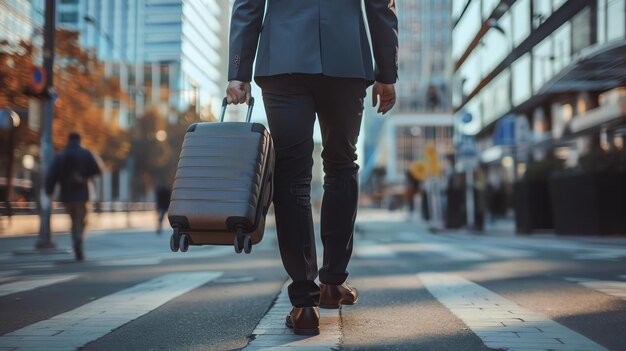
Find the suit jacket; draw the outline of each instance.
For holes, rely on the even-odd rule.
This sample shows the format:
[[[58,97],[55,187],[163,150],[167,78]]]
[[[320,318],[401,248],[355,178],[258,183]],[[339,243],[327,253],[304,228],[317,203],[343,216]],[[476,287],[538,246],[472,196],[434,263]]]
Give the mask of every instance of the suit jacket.
[[[338,77],[362,78],[370,82],[395,83],[397,78],[398,54],[398,22],[394,0],[365,0],[364,4],[376,65],[374,69],[360,0],[236,0],[233,7],[230,32],[229,69],[228,79],[250,82],[252,78],[252,67],[256,55],[255,76],[269,76],[288,73],[300,73],[321,74]]]

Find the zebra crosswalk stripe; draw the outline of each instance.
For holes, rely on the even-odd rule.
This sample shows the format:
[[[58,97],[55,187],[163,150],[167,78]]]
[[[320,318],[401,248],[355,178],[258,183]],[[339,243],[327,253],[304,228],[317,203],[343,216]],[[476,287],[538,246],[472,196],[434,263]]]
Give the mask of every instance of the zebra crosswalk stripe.
[[[113,330],[159,307],[168,301],[205,284],[221,276],[222,272],[180,272],[167,274],[104,297],[72,310],[46,320],[41,321],[0,337],[0,350],[6,349],[13,350],[46,350],[51,351],[74,350],[109,333]]]
[[[598,351],[606,351],[606,349],[591,340],[557,323],[538,313],[527,310],[513,302],[481,286],[454,274],[442,273],[422,273],[417,276],[433,296],[466,324],[475,334],[481,338],[486,347],[497,349],[515,350],[530,349],[537,350]]]
[[[366,259],[391,258],[397,257],[396,256],[395,252],[387,246],[382,243],[374,241],[366,240],[357,240],[355,247],[355,256]]]
[[[566,278],[566,280],[577,283],[587,288],[615,297],[626,300],[626,282],[622,281],[616,281],[598,280],[582,278]]]
[[[19,274],[22,271],[16,270],[10,270],[6,271],[0,271],[0,278],[4,278],[5,277]]]
[[[21,292],[27,291],[38,288],[54,284],[63,282],[77,278],[79,275],[69,274],[71,275],[60,275],[32,278],[24,278],[18,281],[13,282],[0,285],[0,297]]]

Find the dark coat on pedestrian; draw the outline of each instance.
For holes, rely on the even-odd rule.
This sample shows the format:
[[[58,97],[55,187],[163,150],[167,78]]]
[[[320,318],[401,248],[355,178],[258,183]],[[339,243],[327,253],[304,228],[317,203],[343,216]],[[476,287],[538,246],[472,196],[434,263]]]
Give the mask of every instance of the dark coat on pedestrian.
[[[71,139],[66,146],[60,153],[56,155],[48,171],[45,185],[47,194],[53,194],[56,183],[60,183],[61,187],[60,200],[62,202],[89,201],[89,179],[92,177],[101,173],[101,168],[93,154],[88,150],[80,146],[80,141]]]
[[[362,78],[372,84],[374,80],[382,83],[391,84],[396,83],[398,63],[398,23],[394,0],[368,0],[364,2],[367,21],[369,26],[376,65],[374,69],[363,13],[360,0],[235,0],[231,22],[229,71],[228,79],[250,82],[252,78],[252,69],[258,41],[258,52],[255,73],[256,77],[295,73],[320,74],[333,77]]]

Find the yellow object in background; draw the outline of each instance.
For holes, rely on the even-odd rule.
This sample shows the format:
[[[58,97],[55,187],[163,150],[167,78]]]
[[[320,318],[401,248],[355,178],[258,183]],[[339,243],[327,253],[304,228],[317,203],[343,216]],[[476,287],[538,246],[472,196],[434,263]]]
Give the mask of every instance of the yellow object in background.
[[[439,176],[441,173],[441,168],[439,163],[438,161],[429,165],[429,173],[434,176]]]
[[[425,145],[425,153],[426,159],[429,163],[431,162],[435,162],[437,159],[437,153],[435,145],[431,143],[429,143]]]
[[[414,161],[411,165],[410,170],[411,176],[415,179],[421,181],[425,180],[428,175],[428,172],[426,164],[424,161]]]
[[[441,168],[436,148],[433,143],[428,143],[425,147],[425,154],[428,168],[427,171],[430,175],[439,176],[441,172]]]

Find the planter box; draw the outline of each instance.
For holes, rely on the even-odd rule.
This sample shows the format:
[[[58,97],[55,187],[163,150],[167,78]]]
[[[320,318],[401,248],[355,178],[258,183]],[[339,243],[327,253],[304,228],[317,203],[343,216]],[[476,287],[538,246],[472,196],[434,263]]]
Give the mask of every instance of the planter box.
[[[611,235],[619,234],[626,235],[626,173],[618,174],[585,174],[555,175],[550,178],[549,184],[555,230],[557,234]]]
[[[516,230],[520,233],[530,233],[537,230],[547,230],[554,229],[552,208],[550,195],[548,189],[548,180],[541,181],[520,181],[514,185],[514,202],[515,210]]]

